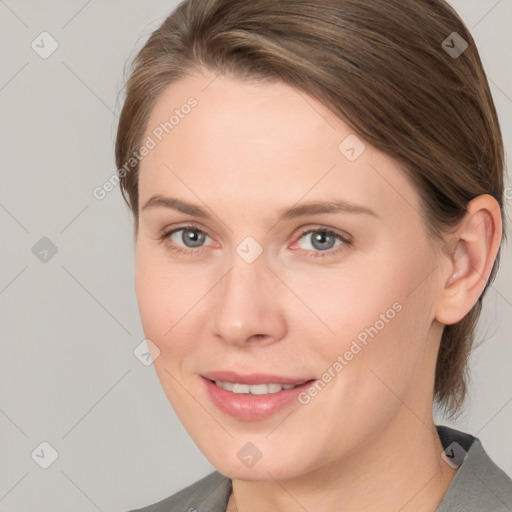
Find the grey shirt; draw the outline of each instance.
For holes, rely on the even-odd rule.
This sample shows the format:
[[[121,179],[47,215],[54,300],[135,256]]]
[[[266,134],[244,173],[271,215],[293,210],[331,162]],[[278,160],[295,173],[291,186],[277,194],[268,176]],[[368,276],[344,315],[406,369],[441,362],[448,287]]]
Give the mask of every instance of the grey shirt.
[[[478,439],[468,434],[443,426],[436,426],[445,453],[446,459],[456,466],[461,464],[441,503],[435,512],[512,512],[512,481],[487,455]],[[131,512],[225,512],[231,491],[232,483],[230,479],[215,471],[168,498],[144,508],[130,511]]]

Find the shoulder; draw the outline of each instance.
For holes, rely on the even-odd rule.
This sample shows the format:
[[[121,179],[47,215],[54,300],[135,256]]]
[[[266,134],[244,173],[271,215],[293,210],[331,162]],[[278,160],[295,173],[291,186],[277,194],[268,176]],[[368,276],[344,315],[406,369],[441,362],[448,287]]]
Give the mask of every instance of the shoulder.
[[[140,509],[128,511],[132,512],[225,512],[231,489],[231,480],[217,471],[214,471],[200,480],[192,484],[169,497],[161,501]]]
[[[448,427],[438,426],[437,430],[447,457],[459,456],[461,464],[453,480],[436,512],[481,512],[485,511],[500,512],[510,512],[512,501],[512,481],[506,473],[494,463],[485,451],[479,439],[468,434]]]

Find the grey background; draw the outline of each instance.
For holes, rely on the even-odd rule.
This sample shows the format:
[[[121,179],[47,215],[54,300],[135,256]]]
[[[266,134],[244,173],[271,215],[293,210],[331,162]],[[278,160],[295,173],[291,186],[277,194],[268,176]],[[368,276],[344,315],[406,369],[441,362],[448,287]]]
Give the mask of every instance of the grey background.
[[[1,254],[0,295],[1,326],[0,407],[0,511],[124,511],[162,499],[214,469],[194,445],[170,407],[152,367],[143,365],[132,353],[143,339],[134,289],[134,251],[130,215],[117,188],[99,202],[91,193],[115,172],[113,149],[126,63],[177,3],[160,0],[132,2],[0,0],[0,42],[1,174],[0,198]],[[512,294],[511,247],[505,247],[500,274],[488,294],[480,329],[484,342],[472,355],[473,383],[466,413],[451,425],[479,436],[490,456],[512,476],[512,381],[511,362]],[[512,107],[511,42],[512,0],[453,0],[453,4],[474,34],[490,81],[508,151],[511,147]],[[42,59],[30,46],[42,31],[48,31],[60,46],[48,59]],[[39,466],[50,453],[47,449],[32,458],[30,454],[45,440],[60,454],[47,470]],[[43,263],[34,253],[46,236],[58,250]],[[507,209],[512,201],[509,179]]]

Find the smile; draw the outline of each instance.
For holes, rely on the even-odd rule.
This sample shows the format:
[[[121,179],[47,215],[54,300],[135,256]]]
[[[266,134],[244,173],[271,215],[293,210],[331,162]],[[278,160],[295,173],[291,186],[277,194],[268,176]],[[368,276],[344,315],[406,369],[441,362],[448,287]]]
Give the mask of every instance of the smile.
[[[205,387],[206,395],[213,404],[222,412],[239,420],[252,421],[264,420],[284,409],[297,406],[297,396],[314,382],[314,378],[308,380],[289,378],[283,378],[267,376],[251,377],[237,375],[225,376],[226,380],[212,379],[210,374],[210,378],[203,376],[202,381]],[[251,383],[236,382],[240,380],[249,380]],[[274,380],[280,380],[289,381],[279,383]]]
[[[225,390],[237,394],[248,394],[261,395],[277,393],[283,390],[291,389],[305,383],[295,384],[263,383],[251,385],[247,384],[227,382],[218,380],[216,380],[215,384]]]

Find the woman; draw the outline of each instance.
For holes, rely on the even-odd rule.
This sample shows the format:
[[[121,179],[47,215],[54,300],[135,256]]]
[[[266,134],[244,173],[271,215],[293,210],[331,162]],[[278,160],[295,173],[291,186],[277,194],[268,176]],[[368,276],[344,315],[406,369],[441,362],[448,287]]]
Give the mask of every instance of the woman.
[[[190,0],[183,2],[150,37],[135,59],[118,128],[116,155],[123,195],[133,212],[136,243],[136,291],[143,327],[163,389],[193,440],[218,470],[177,494],[143,510],[280,511],[386,511],[511,510],[512,482],[471,435],[433,424],[433,404],[456,415],[465,398],[467,362],[484,293],[496,274],[503,231],[503,145],[494,105],[474,41],[457,14],[442,0]]]

